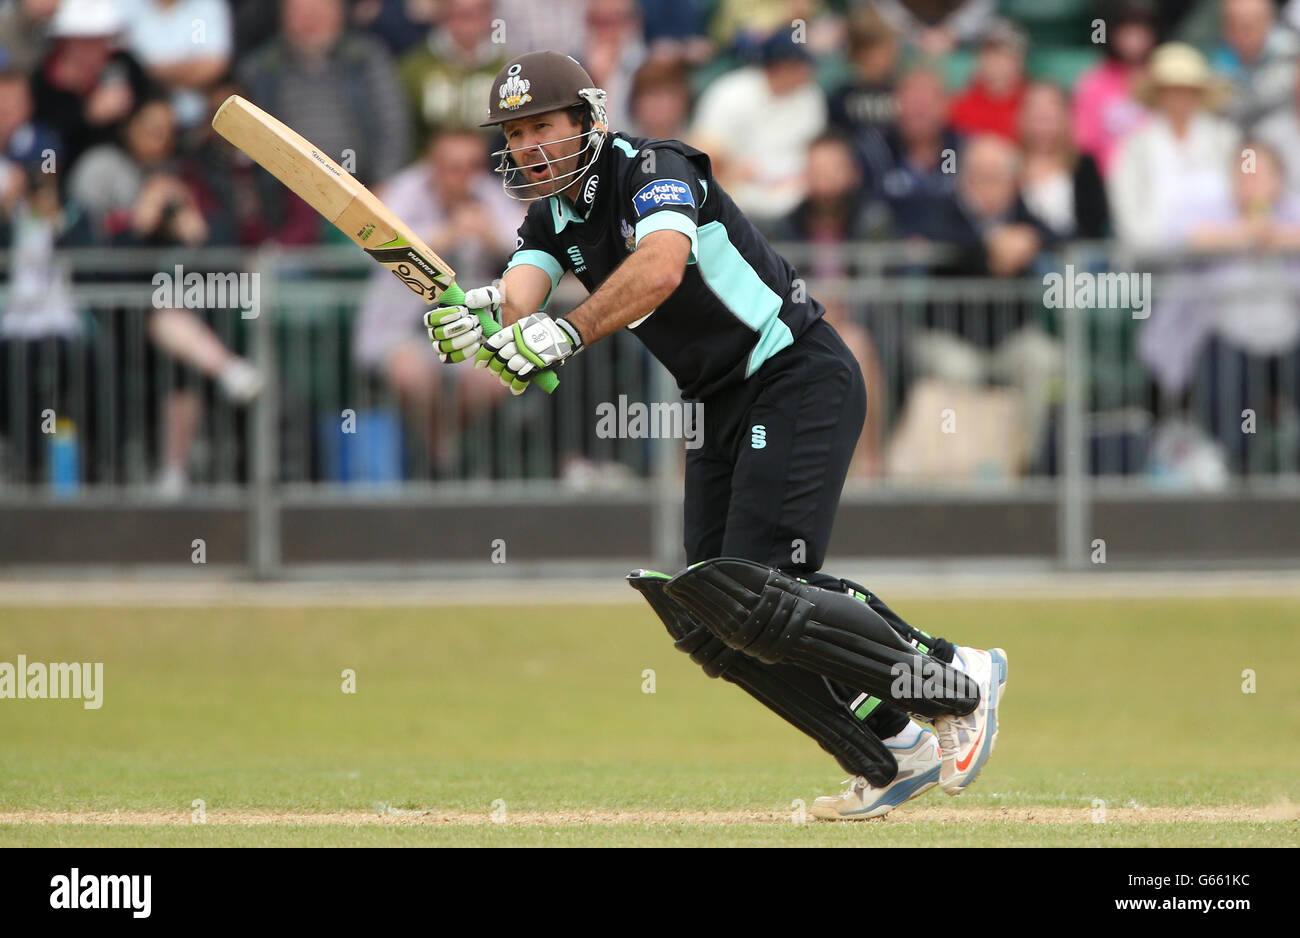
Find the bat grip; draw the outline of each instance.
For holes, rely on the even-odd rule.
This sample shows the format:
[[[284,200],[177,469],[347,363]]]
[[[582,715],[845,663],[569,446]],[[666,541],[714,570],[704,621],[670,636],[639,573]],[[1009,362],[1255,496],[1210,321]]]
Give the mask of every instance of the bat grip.
[[[465,299],[465,293],[457,284],[453,283],[439,296],[439,302],[445,305],[462,305]],[[553,392],[558,385],[558,379],[553,371],[542,371],[531,381],[549,394]],[[495,321],[487,309],[477,311],[485,337],[491,337],[503,327]]]

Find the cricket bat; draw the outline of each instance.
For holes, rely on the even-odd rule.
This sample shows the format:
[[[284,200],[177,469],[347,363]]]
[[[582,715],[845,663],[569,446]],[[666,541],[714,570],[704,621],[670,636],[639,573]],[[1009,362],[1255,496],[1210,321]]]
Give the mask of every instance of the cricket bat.
[[[423,242],[401,219],[361,183],[294,130],[239,95],[231,95],[214,114],[211,126],[223,137],[275,177],[431,305],[441,301],[453,306],[464,302],[464,292],[455,282],[455,271]],[[543,371],[533,381],[549,393],[559,384],[554,371]],[[502,328],[485,309],[479,313],[485,337],[493,335]]]

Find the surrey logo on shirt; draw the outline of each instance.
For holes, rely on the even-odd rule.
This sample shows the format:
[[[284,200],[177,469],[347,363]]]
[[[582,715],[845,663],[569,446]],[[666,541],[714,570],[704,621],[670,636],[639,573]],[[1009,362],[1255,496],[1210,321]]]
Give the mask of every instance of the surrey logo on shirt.
[[[633,199],[634,207],[639,217],[647,211],[665,204],[685,205],[694,206],[693,196],[688,185],[680,181],[668,179],[649,183],[637,192]]]
[[[620,232],[624,240],[626,248],[629,253],[635,249],[635,231],[626,219],[620,219]]]

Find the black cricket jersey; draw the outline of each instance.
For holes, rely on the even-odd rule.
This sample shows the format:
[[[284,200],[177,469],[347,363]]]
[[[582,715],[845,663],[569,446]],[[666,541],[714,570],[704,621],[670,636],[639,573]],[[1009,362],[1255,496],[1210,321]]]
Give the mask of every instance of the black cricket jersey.
[[[709,156],[680,142],[631,137],[621,133],[609,133],[594,166],[583,176],[577,207],[557,195],[533,202],[518,232],[517,247],[506,269],[525,264],[544,269],[555,286],[567,269],[593,292],[649,233],[666,229],[680,231],[691,240],[691,252],[681,284],[657,309],[628,327],[675,378],[684,397],[698,399],[748,379],[771,357],[790,345],[824,314],[822,306],[810,297],[794,268],[776,252],[711,176]]]

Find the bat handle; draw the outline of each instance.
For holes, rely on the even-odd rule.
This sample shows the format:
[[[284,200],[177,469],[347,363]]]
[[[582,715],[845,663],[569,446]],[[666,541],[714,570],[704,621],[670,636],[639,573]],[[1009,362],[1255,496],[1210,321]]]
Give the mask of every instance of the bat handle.
[[[452,283],[440,296],[438,301],[445,305],[461,305],[465,299],[464,291],[456,284]],[[558,379],[554,371],[543,371],[532,381],[548,394],[553,392],[558,385]],[[488,310],[479,310],[478,314],[483,330],[484,336],[489,337],[501,330],[502,326],[494,320]]]

